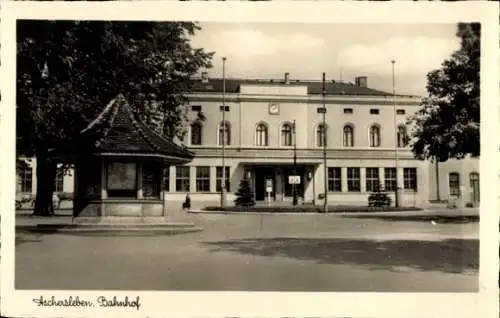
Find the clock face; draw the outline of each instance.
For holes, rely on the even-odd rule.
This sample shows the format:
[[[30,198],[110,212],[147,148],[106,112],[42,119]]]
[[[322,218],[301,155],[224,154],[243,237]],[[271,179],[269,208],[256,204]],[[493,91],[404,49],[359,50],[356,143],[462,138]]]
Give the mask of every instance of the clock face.
[[[270,104],[269,107],[269,113],[273,115],[275,115],[279,114],[279,105],[277,104]]]

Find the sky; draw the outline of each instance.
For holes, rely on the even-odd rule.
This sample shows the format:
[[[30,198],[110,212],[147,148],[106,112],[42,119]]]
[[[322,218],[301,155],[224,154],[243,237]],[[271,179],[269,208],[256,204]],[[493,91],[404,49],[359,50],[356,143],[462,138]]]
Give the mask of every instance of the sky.
[[[199,25],[203,28],[192,39],[193,46],[203,48],[209,52],[215,52],[212,69],[208,70],[210,77],[222,77],[222,57],[226,56],[226,78],[247,78],[282,79],[285,72],[290,72],[290,80],[321,80],[322,73],[326,72],[326,80],[340,80],[353,82],[355,76],[368,76],[368,87],[385,91],[392,92],[392,69],[391,60],[395,59],[396,90],[398,94],[407,94],[426,95],[426,76],[428,72],[440,67],[441,63],[459,48],[459,39],[455,36],[456,24],[323,24],[301,23],[250,23],[204,22]]]

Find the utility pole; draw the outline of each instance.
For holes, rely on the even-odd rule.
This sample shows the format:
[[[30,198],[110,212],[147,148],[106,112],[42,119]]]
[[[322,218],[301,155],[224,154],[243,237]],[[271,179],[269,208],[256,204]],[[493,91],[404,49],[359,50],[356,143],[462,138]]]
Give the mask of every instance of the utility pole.
[[[293,140],[294,144],[293,153],[293,175],[295,176],[297,175],[296,164],[297,159],[296,152],[296,122],[294,119],[292,128],[293,130]],[[297,205],[297,194],[295,181],[292,185],[293,197],[293,204],[294,206]]]
[[[222,114],[222,169],[221,191],[220,204],[222,208],[225,207],[226,200],[225,195],[226,188],[225,179],[226,178],[225,173],[225,153],[226,133],[227,135],[225,118],[226,106],[226,86],[225,69],[226,57],[222,57],[223,90],[222,95],[222,104],[221,108]]]
[[[393,97],[393,109],[395,136],[396,137],[395,142],[395,165],[396,173],[395,196],[395,206],[398,207],[400,206],[400,200],[399,193],[400,195],[398,178],[399,172],[399,161],[398,146],[399,148],[398,141],[399,141],[398,136],[397,114],[396,105],[396,100],[395,77],[395,65],[396,61],[391,59],[392,67],[392,75]]]
[[[323,208],[324,214],[328,212],[328,179],[327,171],[328,173],[327,163],[327,159],[326,146],[327,140],[326,117],[326,92],[327,94],[326,87],[326,74],[327,73],[323,72],[322,77],[322,88],[323,108],[322,112],[323,130],[323,153],[324,175],[324,204]]]

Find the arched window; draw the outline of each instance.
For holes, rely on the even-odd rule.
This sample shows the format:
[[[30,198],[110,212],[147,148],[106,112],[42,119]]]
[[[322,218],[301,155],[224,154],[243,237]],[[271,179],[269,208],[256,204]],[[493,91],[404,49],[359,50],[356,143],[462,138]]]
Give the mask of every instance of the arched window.
[[[354,131],[352,126],[350,125],[345,125],[343,129],[343,141],[344,147],[353,147],[354,145]]]
[[[376,125],[374,125],[370,127],[370,147],[379,147],[381,143],[380,131],[380,127]]]
[[[281,142],[282,146],[292,146],[292,126],[290,123],[286,123],[282,125],[281,132]]]
[[[202,141],[202,127],[201,123],[196,122],[191,124],[191,145],[201,145]]]
[[[263,123],[261,123],[257,125],[256,130],[256,145],[259,146],[268,146],[268,130],[267,126]]]
[[[223,145],[223,141],[226,146],[231,144],[231,128],[229,123],[228,122],[224,122],[219,124],[219,136],[218,141],[219,145]]]
[[[326,130],[325,126],[323,124],[319,124],[316,131],[316,143],[318,147],[323,147],[327,145]]]
[[[459,197],[460,195],[460,177],[459,173],[453,172],[449,174],[449,192],[450,196],[455,196]]]
[[[404,125],[400,125],[399,127],[398,125],[397,136],[397,147],[402,148],[407,146],[408,144],[408,139],[407,130],[405,126]]]

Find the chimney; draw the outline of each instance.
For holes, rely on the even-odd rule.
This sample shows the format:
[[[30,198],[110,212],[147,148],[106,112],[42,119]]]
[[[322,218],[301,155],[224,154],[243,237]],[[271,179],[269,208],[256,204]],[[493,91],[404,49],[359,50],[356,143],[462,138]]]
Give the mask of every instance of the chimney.
[[[358,87],[362,87],[366,88],[367,86],[367,77],[365,76],[361,76],[359,77],[355,77],[355,85]]]
[[[290,73],[286,72],[285,75],[284,79],[284,83],[287,85],[291,84],[290,83],[289,77]]]
[[[201,79],[202,83],[207,83],[209,82],[208,77],[208,72],[202,72],[201,75]]]

